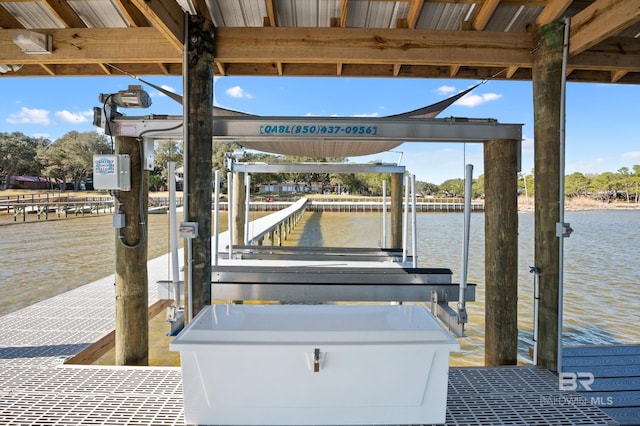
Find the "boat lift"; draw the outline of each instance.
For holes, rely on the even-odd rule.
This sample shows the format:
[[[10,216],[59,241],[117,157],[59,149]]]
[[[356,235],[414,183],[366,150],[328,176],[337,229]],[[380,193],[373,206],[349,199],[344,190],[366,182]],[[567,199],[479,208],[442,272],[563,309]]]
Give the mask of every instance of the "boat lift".
[[[213,134],[214,140],[233,140],[246,147],[276,153],[280,150],[300,149],[315,155],[316,151],[330,149],[335,153],[345,153],[348,145],[358,144],[358,149],[378,152],[390,149],[404,142],[470,142],[483,143],[488,140],[521,140],[521,124],[501,124],[492,119],[447,118],[443,119],[419,118],[407,116],[374,118],[358,117],[265,117],[226,111],[214,117]],[[357,276],[349,275],[347,269],[342,276],[334,267],[332,273],[320,271],[304,274],[305,281],[286,282],[292,275],[278,271],[257,270],[254,282],[243,282],[247,274],[228,272],[218,274],[226,267],[219,258],[220,265],[214,265],[212,280],[214,298],[235,291],[236,295],[229,294],[231,300],[242,300],[259,293],[261,300],[267,300],[267,291],[279,300],[286,300],[294,295],[298,302],[309,302],[348,297],[355,300],[413,301],[430,303],[435,314],[442,319],[455,334],[463,335],[466,318],[465,302],[475,300],[475,289],[473,285],[433,282],[435,276],[442,277],[441,273],[406,265],[408,257],[405,251],[402,263],[388,264],[397,269],[393,274],[371,269],[367,274]],[[156,139],[182,139],[182,117],[152,115],[141,117],[115,116],[104,131],[111,135],[142,138],[146,149]],[[449,308],[448,301],[455,301],[457,295],[458,311]],[[310,276],[324,276],[319,282],[307,283]],[[341,276],[359,279],[354,283],[341,281]],[[394,282],[378,282],[380,277],[393,278]],[[248,263],[237,270],[246,272]],[[331,291],[340,296],[330,296]],[[239,172],[241,165],[234,165]],[[325,163],[317,167],[329,167]],[[408,203],[405,214],[409,212]]]

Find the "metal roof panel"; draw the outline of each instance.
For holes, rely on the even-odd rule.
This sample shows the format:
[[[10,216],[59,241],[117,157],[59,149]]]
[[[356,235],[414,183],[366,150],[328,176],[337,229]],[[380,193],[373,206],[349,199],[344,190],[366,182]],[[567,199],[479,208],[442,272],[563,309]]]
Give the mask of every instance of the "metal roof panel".
[[[65,28],[64,24],[55,16],[50,11],[42,2],[3,2],[2,6],[22,24],[25,28],[30,29],[57,28]]]
[[[429,2],[424,4],[423,9],[416,26],[417,29],[432,30],[459,30],[462,21],[469,18],[470,13],[475,8],[475,4],[441,3],[433,3]]]
[[[127,27],[128,23],[122,15],[113,0],[68,0],[69,4],[85,23],[89,28],[108,28]]]

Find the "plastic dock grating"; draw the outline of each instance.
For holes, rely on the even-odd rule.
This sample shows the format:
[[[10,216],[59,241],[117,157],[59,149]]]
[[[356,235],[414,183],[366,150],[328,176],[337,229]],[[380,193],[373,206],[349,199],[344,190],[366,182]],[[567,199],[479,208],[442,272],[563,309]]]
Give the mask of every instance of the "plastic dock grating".
[[[62,365],[65,359],[75,354],[113,329],[115,317],[113,277],[100,280],[2,317],[3,326],[0,335],[0,425],[184,425],[181,371],[178,367],[119,367]],[[531,367],[466,367],[450,369],[446,424],[452,426],[518,425],[526,426],[616,425],[601,409],[587,403],[579,394],[559,390],[557,377],[548,371]],[[157,298],[156,281],[165,278],[156,272],[166,270],[166,256],[151,260],[149,267],[149,300],[152,304]]]

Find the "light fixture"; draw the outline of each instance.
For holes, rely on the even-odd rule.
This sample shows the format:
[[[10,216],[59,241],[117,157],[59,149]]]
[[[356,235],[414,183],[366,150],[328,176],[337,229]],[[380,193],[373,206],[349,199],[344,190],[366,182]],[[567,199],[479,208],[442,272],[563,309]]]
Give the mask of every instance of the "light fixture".
[[[31,31],[22,31],[14,33],[13,42],[26,54],[46,54],[52,52],[52,39],[51,35],[39,33]]]
[[[0,74],[4,74],[11,71],[16,72],[22,68],[22,65],[10,64],[0,64]]]

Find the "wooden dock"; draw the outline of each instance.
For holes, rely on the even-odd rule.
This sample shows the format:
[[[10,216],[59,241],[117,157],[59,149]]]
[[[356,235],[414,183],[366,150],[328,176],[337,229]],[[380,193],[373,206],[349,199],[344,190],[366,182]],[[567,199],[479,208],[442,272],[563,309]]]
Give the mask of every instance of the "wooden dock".
[[[563,374],[560,378],[567,379],[563,382],[566,387],[573,387],[574,378],[578,393],[589,402],[599,407],[621,425],[640,425],[640,345],[607,345],[605,346],[590,346],[566,347],[563,351]]]

